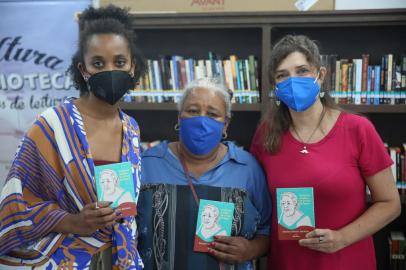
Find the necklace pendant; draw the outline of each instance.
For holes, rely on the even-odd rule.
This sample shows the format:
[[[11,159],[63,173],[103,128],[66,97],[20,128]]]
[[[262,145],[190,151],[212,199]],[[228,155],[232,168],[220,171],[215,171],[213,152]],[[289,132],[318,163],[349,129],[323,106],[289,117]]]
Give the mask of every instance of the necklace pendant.
[[[307,146],[303,146],[303,149],[299,152],[306,155],[309,153],[309,152],[306,147]]]

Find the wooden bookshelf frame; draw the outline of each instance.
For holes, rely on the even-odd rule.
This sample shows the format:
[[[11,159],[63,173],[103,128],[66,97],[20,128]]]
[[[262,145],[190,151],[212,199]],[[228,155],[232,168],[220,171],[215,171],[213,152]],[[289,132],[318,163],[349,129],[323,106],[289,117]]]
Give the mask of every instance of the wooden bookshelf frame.
[[[381,113],[402,114],[406,113],[406,105],[362,105],[346,104],[344,105],[340,105],[340,107],[348,111],[356,112],[361,113]],[[173,111],[177,110],[176,104],[172,102],[164,103],[151,103],[143,102],[139,103],[135,102],[120,102],[120,108],[124,110],[140,110],[145,111],[149,110],[164,111]],[[232,103],[232,111],[262,111],[261,105],[260,103],[250,104],[244,104]]]
[[[316,27],[331,26],[366,25],[368,26],[377,24],[396,25],[400,23],[406,24],[406,9],[376,9],[372,10],[352,11],[354,10],[345,11],[319,11],[297,12],[250,12],[244,13],[240,12],[236,13],[232,12],[194,13],[145,14],[141,14],[133,13],[133,25],[134,29],[149,29],[158,28],[189,27],[194,28],[211,26],[214,27],[250,27],[272,25],[285,26],[303,24],[307,26],[318,26]]]
[[[400,34],[399,42],[396,46],[388,45],[396,53],[403,50],[406,39],[403,29],[406,25],[406,9],[390,9],[386,10],[334,11],[232,13],[148,14],[132,14],[132,27],[141,34],[155,34],[157,30],[167,31],[165,38],[172,38],[172,33],[176,33],[174,38],[182,38],[182,29],[189,33],[195,29],[206,33],[202,38],[209,38],[209,41],[215,41],[206,30],[214,32],[218,30],[235,35],[240,28],[242,33],[254,33],[255,41],[258,45],[250,43],[245,48],[254,52],[258,58],[260,86],[261,103],[253,104],[233,104],[233,112],[238,116],[232,119],[229,129],[232,138],[244,146],[248,146],[260,116],[264,116],[270,105],[269,92],[271,88],[268,78],[268,61],[274,41],[286,32],[302,32],[306,33],[311,29],[318,31],[325,40],[335,42],[344,38],[334,35],[338,34],[358,37],[357,33],[367,32],[374,37],[375,32],[385,33],[386,29],[395,29],[390,37],[395,41]],[[177,132],[173,130],[173,126],[176,122],[176,105],[172,103],[128,103],[120,102],[121,108],[133,114],[142,127],[146,126],[143,133],[144,139],[150,139],[165,138],[169,140],[176,140]],[[348,104],[340,105],[344,110],[365,114],[371,119],[384,141],[397,145],[402,142],[406,142],[406,105],[361,105]],[[374,236],[376,243],[386,243],[387,233],[392,229],[404,230],[405,217],[404,210],[402,216],[397,219]],[[389,263],[386,259],[388,251],[386,246],[377,244],[376,248],[378,269],[386,269]],[[385,45],[374,45],[375,51],[371,51],[371,56],[382,51],[382,55],[387,53]],[[359,43],[358,48],[367,48],[368,43]],[[160,44],[154,44],[154,53],[159,50]],[[334,50],[338,48],[331,43],[326,45]],[[147,35],[149,46],[154,39]],[[333,36],[327,35],[330,29],[334,32]],[[352,50],[358,56],[359,50]],[[357,31],[354,35],[350,29]],[[405,197],[402,203],[405,208]],[[341,42],[340,46],[348,46]],[[368,42],[375,39],[368,38]],[[167,51],[172,52],[170,46]]]
[[[140,110],[147,111],[145,110],[166,111],[175,111],[177,110],[176,103],[171,102],[163,103],[151,103],[143,102],[139,103],[135,102],[120,102],[119,106],[120,106],[121,109],[126,110]],[[259,103],[251,104],[241,104],[233,103],[232,106],[232,110],[235,111],[250,111],[257,112],[261,111],[261,108]]]
[[[216,13],[190,13],[146,14],[132,13],[132,24],[135,31],[139,30],[178,29],[196,29],[259,28],[262,30],[261,59],[260,66],[261,74],[261,86],[260,93],[262,102],[258,104],[234,104],[232,108],[236,111],[261,111],[262,116],[266,112],[269,106],[268,91],[271,88],[268,80],[268,60],[270,55],[272,44],[271,31],[273,27],[281,28],[286,27],[320,27],[393,26],[406,25],[406,9],[377,9],[379,10],[345,11],[320,11],[298,12],[252,12],[244,13],[240,12],[236,13],[232,12],[226,13],[222,12]],[[345,109],[352,111],[363,113],[406,113],[406,105],[360,105],[348,104],[341,106]],[[176,110],[175,104],[165,103],[161,104],[147,103],[135,104],[137,103],[121,103],[121,107],[126,110]]]

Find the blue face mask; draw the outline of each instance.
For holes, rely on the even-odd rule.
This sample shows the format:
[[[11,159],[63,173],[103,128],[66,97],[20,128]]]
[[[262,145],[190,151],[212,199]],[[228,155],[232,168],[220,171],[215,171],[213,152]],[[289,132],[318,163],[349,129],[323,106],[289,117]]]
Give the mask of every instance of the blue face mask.
[[[179,132],[181,141],[188,151],[195,155],[206,155],[211,151],[218,145],[221,140],[222,136],[222,132],[225,124],[224,122],[220,122],[209,117],[203,116],[195,116],[197,117],[183,118],[180,119],[180,130]]]
[[[298,112],[302,112],[306,110],[314,104],[320,91],[320,87],[317,82],[317,78],[315,79],[311,77],[289,77],[289,78],[281,82],[276,85],[275,95],[286,105],[293,110]]]

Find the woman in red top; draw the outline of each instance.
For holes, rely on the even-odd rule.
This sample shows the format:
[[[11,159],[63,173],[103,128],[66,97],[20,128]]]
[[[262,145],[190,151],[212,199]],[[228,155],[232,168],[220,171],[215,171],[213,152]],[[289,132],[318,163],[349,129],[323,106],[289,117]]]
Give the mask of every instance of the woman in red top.
[[[339,110],[327,92],[320,91],[320,87],[326,74],[326,69],[321,67],[318,46],[306,36],[296,36],[288,35],[276,44],[272,51],[270,66],[270,79],[275,88],[276,101],[269,115],[258,128],[253,141],[251,150],[266,170],[269,188],[273,199],[277,199],[276,188],[312,187],[314,195],[314,208],[316,229],[306,234],[305,238],[300,240],[278,240],[277,215],[273,215],[272,221],[271,246],[269,257],[269,269],[280,270],[355,269],[376,269],[373,241],[371,236],[400,214],[400,201],[390,167],[392,162],[379,136],[370,121],[363,117]],[[372,194],[372,205],[367,208],[366,201],[366,185]],[[277,202],[273,202],[273,213],[276,213]]]

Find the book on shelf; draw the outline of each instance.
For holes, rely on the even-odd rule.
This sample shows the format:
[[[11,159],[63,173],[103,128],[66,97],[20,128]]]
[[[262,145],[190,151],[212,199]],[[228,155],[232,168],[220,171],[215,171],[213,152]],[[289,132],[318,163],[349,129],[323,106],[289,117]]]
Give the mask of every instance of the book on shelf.
[[[390,156],[393,162],[391,168],[399,193],[401,197],[405,197],[406,195],[406,143],[405,143],[400,146],[394,147],[395,146],[391,146],[389,147],[386,143],[385,145]]]
[[[387,104],[393,105],[406,104],[406,54],[399,56],[390,53],[382,56],[381,63],[372,63],[370,54],[364,54],[359,58],[350,59],[344,58],[339,58],[336,54],[331,55],[321,55],[321,64],[326,67],[327,73],[321,89],[328,90],[338,104],[374,105]]]
[[[233,99],[234,103],[250,104],[259,102],[259,98],[258,61],[254,55],[250,55],[245,59],[241,59],[236,55],[231,55],[225,58],[219,56],[212,52],[208,52],[208,59],[199,59],[187,58],[178,55],[166,56],[160,56],[159,59],[147,59],[147,73],[140,78],[139,82],[130,93],[131,98],[124,98],[124,101],[149,102],[161,103],[162,102],[176,102],[179,95],[170,94],[166,96],[165,92],[170,91],[181,91],[193,80],[206,77],[215,77],[225,84],[227,88],[237,93]]]
[[[346,59],[342,59],[341,62],[341,91],[344,93],[340,99],[340,104],[348,104],[348,64],[348,60]]]
[[[406,268],[405,258],[406,242],[404,233],[400,231],[391,231],[389,237],[388,236],[389,249],[390,269],[393,270],[405,270]]]
[[[370,54],[363,54],[362,57],[362,69],[361,88],[361,104],[367,104],[367,84],[369,75],[368,73],[369,55]]]

